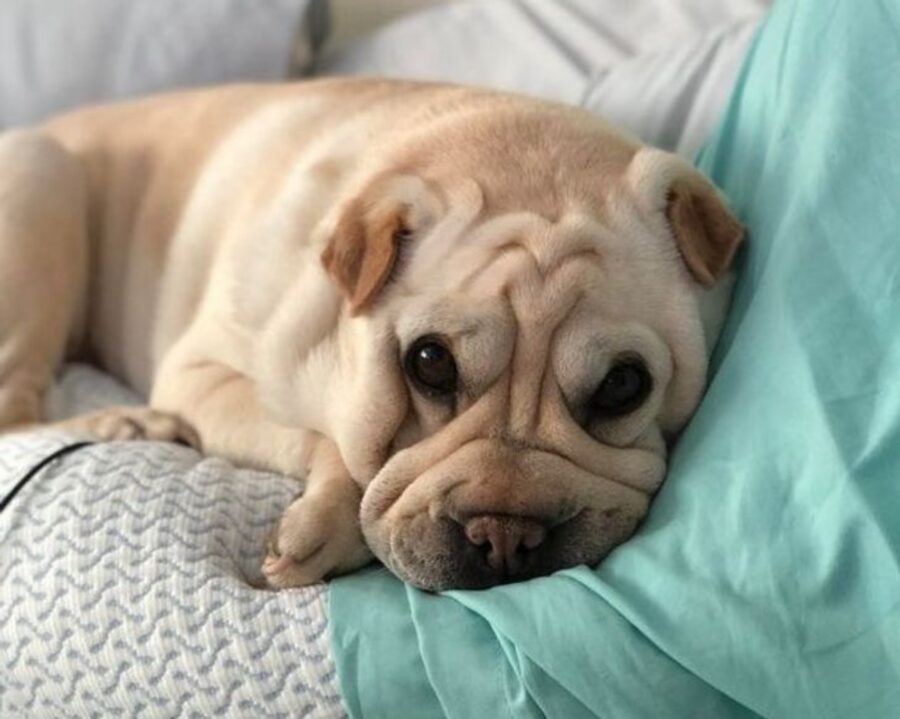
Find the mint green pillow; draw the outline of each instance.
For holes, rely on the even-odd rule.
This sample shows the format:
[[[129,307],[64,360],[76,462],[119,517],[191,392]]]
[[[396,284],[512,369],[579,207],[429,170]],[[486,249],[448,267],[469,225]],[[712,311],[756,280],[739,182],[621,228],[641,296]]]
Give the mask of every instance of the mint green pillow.
[[[727,194],[752,234],[741,264],[734,305],[716,355],[709,393],[673,455],[669,477],[640,532],[594,571],[583,567],[519,585],[433,596],[408,588],[380,569],[334,581],[331,592],[332,639],[347,707],[353,716],[552,717],[866,717],[900,717],[900,0],[780,0],[755,41],[722,123],[701,154],[699,165]]]

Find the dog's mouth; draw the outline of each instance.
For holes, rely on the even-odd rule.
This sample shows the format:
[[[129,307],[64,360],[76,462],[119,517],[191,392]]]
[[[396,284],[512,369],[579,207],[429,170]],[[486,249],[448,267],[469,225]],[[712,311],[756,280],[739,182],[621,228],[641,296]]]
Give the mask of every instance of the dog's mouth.
[[[502,584],[528,580],[581,564],[595,564],[633,533],[640,517],[617,508],[602,510],[582,508],[552,526],[533,517],[498,514],[474,515],[461,521],[447,516],[433,519],[425,513],[418,514],[392,529],[382,561],[403,580],[422,589],[433,591],[456,589],[483,589]]]
[[[538,450],[510,453],[505,446],[485,440],[467,443],[438,463],[430,462],[422,470],[413,459],[424,464],[430,457],[417,457],[410,449],[400,453],[384,467],[364,491],[360,512],[361,529],[372,552],[401,579],[424,590],[480,589],[546,575],[580,564],[594,565],[631,536],[648,509],[657,482],[648,483],[645,477],[661,478],[665,464],[656,453],[626,450],[617,474],[601,474],[584,468],[559,454]]]

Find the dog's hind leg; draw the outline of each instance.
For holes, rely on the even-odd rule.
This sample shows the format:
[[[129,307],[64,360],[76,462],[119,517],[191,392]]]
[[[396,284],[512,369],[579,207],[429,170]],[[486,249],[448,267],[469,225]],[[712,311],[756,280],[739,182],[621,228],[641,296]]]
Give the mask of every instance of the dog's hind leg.
[[[0,432],[40,421],[42,397],[67,349],[80,333],[86,304],[88,263],[87,214],[87,183],[83,166],[55,140],[37,131],[15,130],[0,135]]]

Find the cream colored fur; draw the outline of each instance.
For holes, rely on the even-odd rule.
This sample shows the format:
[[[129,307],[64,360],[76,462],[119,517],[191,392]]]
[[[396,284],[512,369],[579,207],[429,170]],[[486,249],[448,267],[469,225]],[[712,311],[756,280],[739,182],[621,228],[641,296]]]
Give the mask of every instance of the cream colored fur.
[[[580,111],[525,98],[440,85],[346,80],[198,91],[76,112],[38,128],[0,135],[0,428],[27,427],[39,421],[40,399],[64,357],[87,356],[149,396],[149,408],[108,410],[67,423],[104,438],[182,439],[239,463],[307,478],[306,491],[284,512],[263,569],[276,587],[305,584],[364,565],[375,554],[403,578],[426,588],[487,585],[510,578],[481,568],[459,529],[471,516],[526,517],[550,533],[526,576],[599,559],[634,530],[665,474],[666,438],[682,428],[702,395],[713,330],[704,329],[701,304],[741,238],[712,188],[683,162],[630,140]],[[652,394],[636,411],[620,419],[585,426],[576,420],[580,407],[617,357],[638,354],[653,377]],[[429,333],[443,336],[454,352],[463,387],[452,408],[422,396],[403,375],[403,352],[416,339]],[[371,285],[362,299],[344,284],[354,271],[352,244],[323,264],[323,253],[352,225],[365,235],[366,263],[376,243],[371,217],[391,218],[401,212],[405,234],[387,266],[377,257],[359,271]]]

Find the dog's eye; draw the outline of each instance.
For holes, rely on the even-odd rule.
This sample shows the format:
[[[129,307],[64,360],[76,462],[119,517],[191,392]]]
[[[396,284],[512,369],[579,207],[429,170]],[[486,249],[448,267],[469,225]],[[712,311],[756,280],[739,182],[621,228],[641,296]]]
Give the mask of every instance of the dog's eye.
[[[613,365],[590,400],[590,413],[596,418],[609,418],[622,416],[631,412],[638,408],[648,396],[652,388],[652,380],[646,368],[640,361],[628,359]]]
[[[430,396],[445,396],[454,394],[457,388],[457,368],[452,354],[449,350],[437,337],[423,337],[416,341],[407,353],[405,362],[407,374],[419,389]]]

